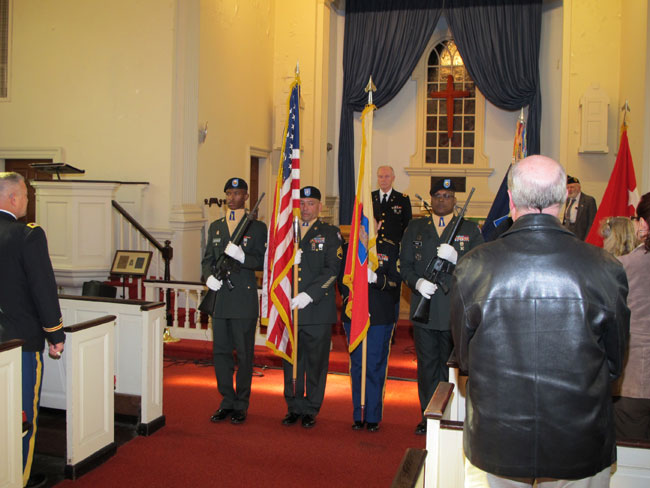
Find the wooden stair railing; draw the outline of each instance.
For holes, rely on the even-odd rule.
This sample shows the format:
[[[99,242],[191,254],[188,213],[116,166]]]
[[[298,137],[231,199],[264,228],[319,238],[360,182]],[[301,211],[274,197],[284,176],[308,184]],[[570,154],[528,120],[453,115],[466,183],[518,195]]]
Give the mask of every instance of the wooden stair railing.
[[[144,250],[131,247],[136,246],[138,241],[141,246],[143,238],[149,245],[149,250],[154,249],[158,251],[156,256],[158,262],[155,273],[156,278],[160,278],[159,274],[160,270],[160,259],[164,261],[163,280],[170,281],[171,277],[170,264],[173,257],[173,250],[170,240],[165,240],[163,245],[149,232],[125,209],[116,201],[112,199],[112,206],[130,226],[128,228],[128,243],[129,249],[138,250]],[[123,221],[118,224],[118,230],[116,249],[124,248],[125,239]],[[172,316],[170,306],[170,291],[167,290],[166,300],[167,308],[167,325],[170,326],[172,320]],[[134,237],[132,234],[132,229],[136,229],[137,235],[134,243]],[[137,290],[138,298],[143,298],[140,296],[141,288],[138,284]]]

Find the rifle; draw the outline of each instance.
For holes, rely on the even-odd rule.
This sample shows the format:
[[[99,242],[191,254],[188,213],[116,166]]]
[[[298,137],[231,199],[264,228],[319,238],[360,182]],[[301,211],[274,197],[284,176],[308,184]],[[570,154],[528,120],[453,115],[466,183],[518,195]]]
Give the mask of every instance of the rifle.
[[[436,255],[430,260],[425,269],[424,278],[440,287],[445,294],[449,293],[449,288],[441,279],[442,273],[450,274],[453,272],[455,265],[448,261],[439,257]],[[413,320],[423,323],[428,323],[429,315],[430,298],[426,298],[420,294],[420,300],[413,315]],[[472,188],[464,206],[458,216],[452,231],[446,243],[451,245],[454,240],[467,209],[469,203],[476,188]]]
[[[234,290],[234,285],[230,278],[231,272],[238,272],[240,268],[240,263],[224,253],[220,254],[212,268],[212,275],[217,279],[225,283],[229,290]],[[266,193],[263,192],[252,210],[244,216],[238,225],[233,234],[231,241],[236,245],[240,244],[250,223],[256,215],[259,206]],[[216,304],[216,291],[209,289],[198,308],[202,312],[214,316]]]

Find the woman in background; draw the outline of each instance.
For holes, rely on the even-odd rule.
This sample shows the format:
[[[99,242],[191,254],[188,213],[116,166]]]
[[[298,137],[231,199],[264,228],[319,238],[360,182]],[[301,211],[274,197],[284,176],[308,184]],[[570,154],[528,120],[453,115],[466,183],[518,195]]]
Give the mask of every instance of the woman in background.
[[[631,252],[619,258],[627,273],[629,287],[628,306],[631,312],[630,335],[628,354],[620,388],[620,398],[615,403],[615,413],[616,433],[618,438],[650,440],[650,299],[650,236],[648,232],[650,220],[650,193],[645,193],[637,206],[638,235],[644,241]]]
[[[615,256],[621,256],[629,253],[635,249],[640,241],[637,239],[635,227],[631,219],[626,217],[611,217],[602,221],[599,232],[603,239],[603,248]]]

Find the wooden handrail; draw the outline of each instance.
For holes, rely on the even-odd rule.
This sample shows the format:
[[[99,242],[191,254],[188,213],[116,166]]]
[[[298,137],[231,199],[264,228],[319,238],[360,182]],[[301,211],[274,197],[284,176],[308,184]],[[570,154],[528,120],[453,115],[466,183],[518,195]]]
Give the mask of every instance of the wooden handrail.
[[[5,342],[0,343],[0,352],[20,347],[24,344],[25,341],[18,339],[12,339]]]
[[[107,315],[101,317],[72,325],[73,326],[64,327],[64,332],[68,333],[72,333],[76,332],[93,327],[101,325],[113,321],[115,321],[116,317],[115,315]]]
[[[198,281],[182,281],[170,280],[150,279],[141,280],[146,284],[150,283],[154,284],[159,283],[183,285],[190,285],[201,286],[205,287],[205,283]]]
[[[401,462],[395,477],[391,485],[391,488],[412,488],[416,487],[422,473],[427,454],[427,451],[422,449],[408,448]]]
[[[129,214],[127,210],[122,207],[116,200],[112,200],[112,206],[132,225],[155,247],[161,252],[166,248],[138,222],[134,217]]]
[[[424,413],[425,418],[430,419],[441,420],[450,400],[454,388],[454,384],[445,382],[439,382],[437,387]]]

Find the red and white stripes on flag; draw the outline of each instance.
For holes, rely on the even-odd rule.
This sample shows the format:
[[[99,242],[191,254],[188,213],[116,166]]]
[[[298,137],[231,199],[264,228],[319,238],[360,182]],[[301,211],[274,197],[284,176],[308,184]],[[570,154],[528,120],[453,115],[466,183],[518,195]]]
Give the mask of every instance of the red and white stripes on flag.
[[[300,164],[299,117],[300,81],[296,79],[290,88],[287,123],[285,128],[281,163],[279,169],[274,198],[273,208],[269,230],[268,244],[265,259],[262,311],[264,317],[267,317],[267,346],[276,354],[292,363],[293,341],[293,325],[290,305],[293,279],[291,271],[294,260],[294,233],[292,224],[294,215],[299,217],[300,205]]]

